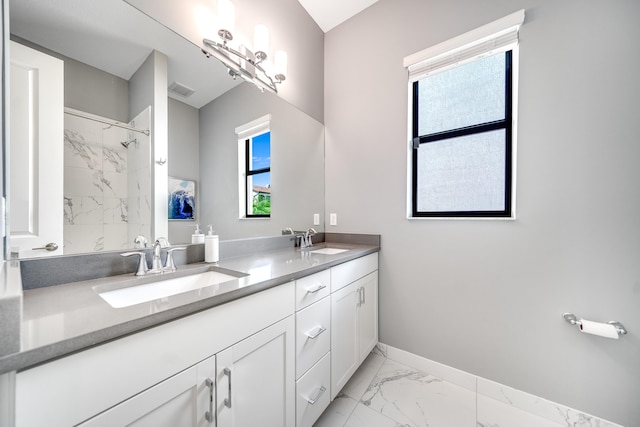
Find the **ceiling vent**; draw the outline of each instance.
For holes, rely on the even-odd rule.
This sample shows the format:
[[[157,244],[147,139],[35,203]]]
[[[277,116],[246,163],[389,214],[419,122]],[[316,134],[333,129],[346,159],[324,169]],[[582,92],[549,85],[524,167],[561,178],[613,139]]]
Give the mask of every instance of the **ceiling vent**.
[[[186,98],[192,95],[192,94],[196,91],[182,84],[175,81],[169,85],[168,90],[173,93],[185,98]]]

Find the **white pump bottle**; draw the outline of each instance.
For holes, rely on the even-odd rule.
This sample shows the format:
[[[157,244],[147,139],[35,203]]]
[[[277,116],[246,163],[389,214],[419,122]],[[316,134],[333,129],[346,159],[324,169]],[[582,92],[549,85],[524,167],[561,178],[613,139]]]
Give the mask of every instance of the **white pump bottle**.
[[[211,224],[207,227],[209,228],[208,233],[205,237],[205,263],[214,263],[219,261],[219,236],[213,234],[213,229]]]

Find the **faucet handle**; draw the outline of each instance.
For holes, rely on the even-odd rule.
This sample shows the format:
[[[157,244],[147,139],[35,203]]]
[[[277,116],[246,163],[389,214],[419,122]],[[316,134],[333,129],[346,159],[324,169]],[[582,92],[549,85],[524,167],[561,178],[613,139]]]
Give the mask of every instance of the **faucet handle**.
[[[165,269],[171,272],[173,272],[177,270],[173,257],[173,252],[179,250],[185,250],[188,248],[184,247],[174,247],[167,250],[167,255],[165,263],[164,268]]]
[[[148,267],[146,261],[145,252],[137,251],[133,251],[135,252],[128,252],[119,254],[124,257],[138,255],[140,256],[137,268],[135,275],[138,276],[144,275],[147,271]]]
[[[146,248],[148,244],[148,242],[145,236],[143,235],[137,235],[133,241],[134,245],[134,247],[137,249],[142,248]]]
[[[158,246],[161,248],[169,248],[172,246],[171,245],[167,238],[163,237],[157,237],[154,246]]]

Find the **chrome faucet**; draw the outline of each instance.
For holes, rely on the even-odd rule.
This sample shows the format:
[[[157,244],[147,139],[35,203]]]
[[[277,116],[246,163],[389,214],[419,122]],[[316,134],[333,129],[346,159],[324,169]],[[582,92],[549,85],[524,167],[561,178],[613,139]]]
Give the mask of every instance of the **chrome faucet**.
[[[139,255],[139,259],[137,269],[135,275],[139,276],[147,274],[170,272],[176,271],[176,267],[173,258],[173,252],[177,250],[186,250],[186,247],[178,247],[172,248],[168,240],[163,237],[158,237],[154,243],[153,248],[153,256],[151,269],[149,269],[146,260],[146,253],[143,251],[138,251],[122,253],[121,256],[128,256]],[[161,249],[163,249],[167,247],[167,254],[164,266],[161,259]]]
[[[154,243],[153,248],[153,254],[152,265],[151,269],[149,273],[163,272],[163,267],[161,259],[161,248],[170,248],[171,246],[169,242],[166,238],[162,237],[158,237]]]
[[[316,234],[318,232],[313,228],[309,228],[304,234],[301,239],[301,247],[304,248],[310,247],[313,245],[312,236]]]

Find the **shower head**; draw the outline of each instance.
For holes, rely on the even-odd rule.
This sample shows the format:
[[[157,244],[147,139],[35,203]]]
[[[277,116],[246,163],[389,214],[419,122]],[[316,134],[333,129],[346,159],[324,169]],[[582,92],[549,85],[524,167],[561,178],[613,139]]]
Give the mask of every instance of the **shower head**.
[[[121,145],[126,148],[128,148],[130,144],[134,143],[135,145],[137,142],[137,140],[135,139],[131,139],[133,140],[123,141],[122,140]]]

